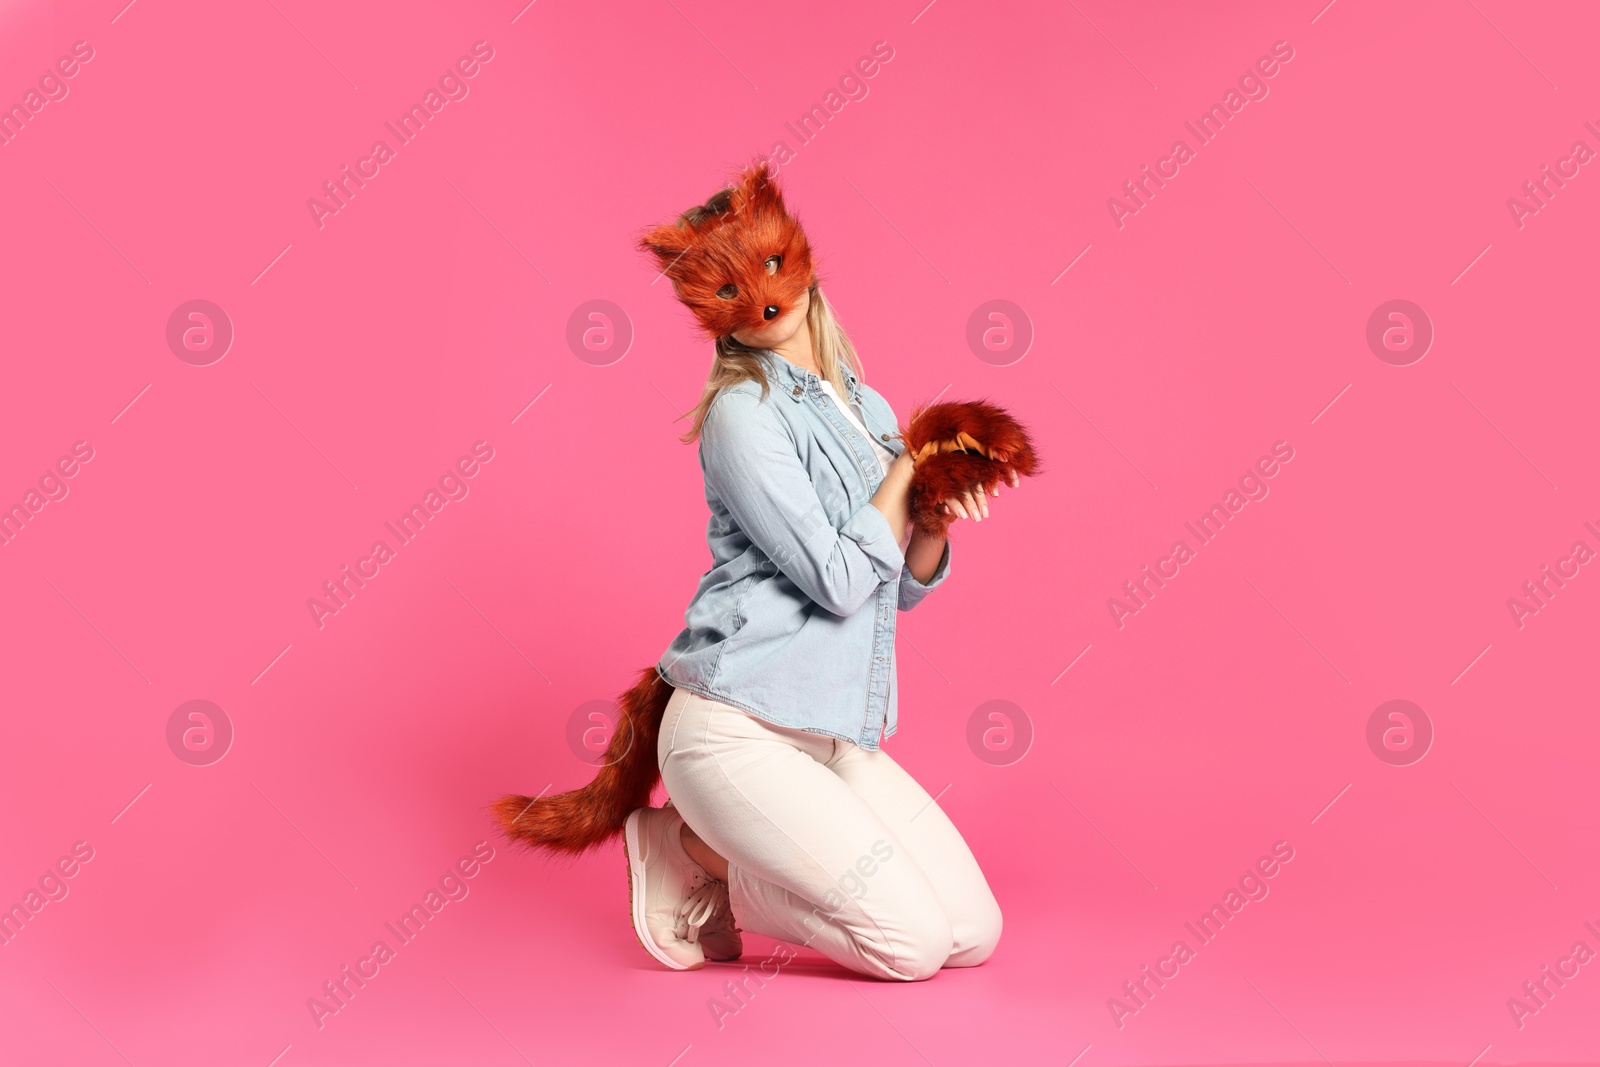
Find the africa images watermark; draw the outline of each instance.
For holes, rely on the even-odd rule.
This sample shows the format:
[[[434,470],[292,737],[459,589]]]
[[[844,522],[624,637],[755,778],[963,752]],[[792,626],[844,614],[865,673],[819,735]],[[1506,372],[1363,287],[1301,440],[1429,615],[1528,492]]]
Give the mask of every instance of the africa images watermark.
[[[342,611],[365,585],[381,573],[381,568],[396,558],[397,548],[412,542],[449,502],[464,500],[471,490],[467,480],[476,476],[496,456],[493,448],[487,441],[481,440],[473,444],[472,455],[463,455],[438,479],[437,488],[430,487],[421,499],[394,521],[385,521],[384,526],[396,538],[394,548],[384,539],[374,541],[368,556],[356,559],[353,570],[350,564],[343,564],[340,575],[323,583],[324,600],[314,596],[307,599],[307,607],[318,630],[324,629],[326,618]]]
[[[824,894],[822,901],[801,921],[810,933],[801,946],[808,945],[825,927],[819,913],[829,919],[845,907],[846,899],[861,900],[866,896],[869,879],[877,873],[882,863],[892,859],[895,853],[892,845],[880,839],[835,881],[845,897],[831,888]],[[757,966],[757,973],[753,973],[748,965],[742,968],[742,978],[724,981],[723,990],[726,1000],[713,997],[707,998],[707,1007],[719,1030],[724,1028],[728,1019],[745,1009],[755,994],[780,972],[783,966],[797,957],[797,953],[788,944],[778,943],[770,955]]]
[[[381,168],[397,157],[397,148],[410,143],[449,103],[464,100],[471,90],[467,80],[475,77],[496,55],[487,41],[481,40],[473,44],[471,55],[461,57],[438,78],[437,88],[430,87],[419,102],[415,102],[397,119],[383,123],[395,140],[394,148],[383,138],[374,142],[367,157],[357,158],[353,169],[349,164],[343,165],[339,176],[323,183],[323,200],[313,196],[305,201],[318,230],[325,228],[325,219],[342,211],[370,179],[377,178]]]
[[[1138,214],[1165,184],[1179,175],[1182,167],[1197,158],[1197,148],[1210,144],[1249,103],[1266,99],[1270,91],[1268,80],[1276,76],[1296,55],[1286,39],[1273,43],[1271,55],[1262,55],[1237,81],[1237,89],[1229,88],[1219,103],[1215,103],[1194,122],[1185,121],[1184,126],[1196,140],[1195,148],[1182,138],[1173,143],[1168,156],[1156,159],[1153,170],[1151,164],[1143,164],[1141,176],[1124,182],[1122,188],[1127,200],[1111,197],[1105,201],[1112,220],[1119,230],[1125,228],[1127,216]]]
[[[70,889],[67,880],[76,876],[95,856],[94,848],[84,839],[73,844],[71,855],[62,855],[37,881],[37,888],[30,887],[19,901],[0,913],[0,945],[9,945],[36,916],[51,902],[58,902],[66,898]]]
[[[1521,595],[1507,598],[1507,607],[1518,630],[1524,629],[1528,617],[1537,615],[1569,581],[1578,576],[1581,567],[1595,558],[1595,552],[1583,539],[1573,542],[1569,556],[1557,558],[1554,565],[1544,564],[1538,577],[1523,582]],[[1600,540],[1600,532],[1592,522],[1586,521],[1583,526]]]
[[[1528,1018],[1541,1012],[1565,985],[1579,974],[1581,968],[1595,958],[1595,952],[1584,940],[1574,942],[1569,956],[1556,959],[1554,968],[1549,964],[1544,964],[1538,977],[1522,982],[1522,996],[1507,997],[1506,1005],[1514,1022],[1519,1030],[1526,1028]],[[1600,931],[1593,922],[1585,920],[1584,925],[1591,934],[1600,937]]]
[[[864,100],[870,91],[868,80],[873,78],[896,56],[893,47],[885,40],[874,42],[871,54],[862,56],[839,77],[836,89],[829,89],[819,104],[814,104],[796,121],[785,122],[785,128],[796,138],[796,147],[792,149],[785,140],[778,140],[772,146],[766,160],[774,174],[797,158],[798,150],[811,142],[843,111],[847,104]]]
[[[66,99],[70,90],[67,80],[76,76],[85,65],[95,58],[94,49],[85,39],[73,43],[71,56],[63,55],[37,79],[37,88],[30,87],[17,102],[0,111],[0,147],[8,145],[39,115],[48,104]]]
[[[1238,488],[1229,488],[1222,498],[1193,522],[1185,522],[1184,526],[1197,541],[1194,549],[1183,539],[1176,540],[1167,556],[1143,566],[1141,577],[1123,582],[1123,594],[1127,599],[1107,598],[1106,605],[1118,629],[1125,628],[1126,618],[1142,611],[1166,583],[1179,575],[1182,566],[1197,558],[1197,548],[1208,544],[1252,501],[1263,501],[1271,491],[1267,481],[1276,476],[1296,456],[1293,447],[1281,439],[1273,445],[1271,455],[1263,455],[1238,480]]]
[[[356,994],[379,975],[382,969],[396,958],[398,950],[413,941],[450,903],[463,901],[471,891],[467,881],[474,878],[495,858],[495,849],[486,841],[479,841],[474,846],[472,854],[461,858],[437,879],[437,888],[430,886],[419,903],[415,903],[395,921],[383,924],[396,941],[392,947],[386,939],[379,938],[370,948],[368,956],[357,959],[353,967],[348,964],[342,966],[338,976],[323,983],[321,995],[307,998],[306,1005],[319,1031],[326,1026],[326,1017],[337,1014],[349,1006]]]
[[[1195,922],[1185,921],[1184,926],[1196,940],[1196,948],[1181,939],[1174,942],[1168,955],[1142,967],[1140,977],[1124,981],[1122,997],[1113,996],[1107,999],[1107,1008],[1119,1030],[1125,1027],[1127,1018],[1142,1011],[1167,982],[1177,977],[1182,967],[1196,959],[1198,948],[1210,943],[1251,903],[1265,900],[1271,890],[1267,880],[1274,878],[1295,856],[1295,850],[1286,840],[1274,842],[1271,854],[1262,856],[1237,880],[1237,887],[1230,887],[1219,903],[1215,903]]]
[[[74,442],[70,455],[63,455],[37,480],[37,488],[30,487],[18,502],[0,511],[0,546],[9,545],[22,531],[49,503],[64,500],[70,491],[68,480],[75,477],[95,456],[94,448],[85,440]]]
[[[1582,167],[1595,159],[1596,153],[1584,140],[1577,140],[1572,145],[1568,156],[1557,159],[1553,170],[1550,164],[1543,164],[1541,176],[1524,182],[1522,188],[1523,199],[1508,196],[1506,205],[1518,230],[1525,228],[1527,218],[1539,213],[1568,181],[1578,176]],[[1585,121],[1584,128],[1600,139],[1600,131],[1592,121]]]

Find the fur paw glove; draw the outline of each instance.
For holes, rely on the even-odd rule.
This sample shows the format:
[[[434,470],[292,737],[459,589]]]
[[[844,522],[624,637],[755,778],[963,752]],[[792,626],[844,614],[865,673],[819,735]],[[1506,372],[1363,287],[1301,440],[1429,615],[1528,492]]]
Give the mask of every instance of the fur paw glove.
[[[955,516],[941,507],[943,500],[970,492],[988,492],[1003,483],[1010,484],[1013,476],[1032,476],[1040,467],[1027,430],[1003,409],[983,401],[932,404],[915,411],[901,435],[914,462],[909,511],[916,531],[943,537]]]

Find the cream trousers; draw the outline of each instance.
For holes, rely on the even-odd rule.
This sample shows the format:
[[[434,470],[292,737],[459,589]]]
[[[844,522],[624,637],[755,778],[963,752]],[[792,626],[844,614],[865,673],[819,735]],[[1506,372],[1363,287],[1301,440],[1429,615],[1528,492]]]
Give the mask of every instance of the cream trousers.
[[[989,958],[1003,926],[999,907],[969,847],[930,795],[887,755],[817,734],[773,725],[728,705],[677,688],[666,709],[657,747],[662,776],[674,804],[696,833],[729,862],[728,888],[735,919],[742,929],[811,948],[855,972],[886,979],[921,980],[948,966],[973,966]]]

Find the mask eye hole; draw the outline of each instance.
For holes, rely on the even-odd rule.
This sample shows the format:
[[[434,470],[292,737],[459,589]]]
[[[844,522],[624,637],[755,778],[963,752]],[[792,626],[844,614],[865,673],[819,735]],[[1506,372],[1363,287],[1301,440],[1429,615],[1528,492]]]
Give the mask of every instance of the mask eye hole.
[[[782,255],[771,255],[763,262],[767,275],[774,275],[781,266],[783,261]]]
[[[716,295],[720,298],[726,300],[734,299],[738,294],[738,287],[732,284],[727,284],[716,290]]]

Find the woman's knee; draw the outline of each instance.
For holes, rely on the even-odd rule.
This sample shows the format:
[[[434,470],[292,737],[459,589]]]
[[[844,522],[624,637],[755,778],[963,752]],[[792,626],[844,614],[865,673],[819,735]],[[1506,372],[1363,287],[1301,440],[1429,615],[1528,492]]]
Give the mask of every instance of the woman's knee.
[[[920,981],[931,977],[946,965],[954,946],[954,933],[947,917],[940,911],[922,915],[902,922],[896,934],[890,938],[884,960],[887,971],[885,977],[906,981]]]
[[[1002,912],[991,894],[986,899],[971,908],[954,923],[955,942],[945,965],[952,967],[975,966],[984,962],[993,954],[999,942],[1003,927]]]

